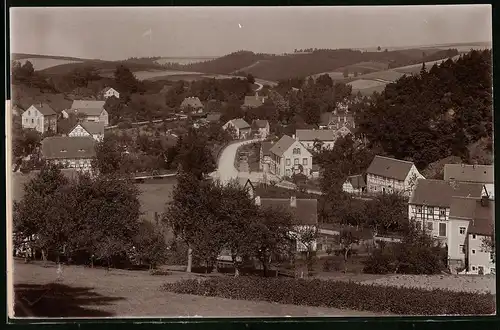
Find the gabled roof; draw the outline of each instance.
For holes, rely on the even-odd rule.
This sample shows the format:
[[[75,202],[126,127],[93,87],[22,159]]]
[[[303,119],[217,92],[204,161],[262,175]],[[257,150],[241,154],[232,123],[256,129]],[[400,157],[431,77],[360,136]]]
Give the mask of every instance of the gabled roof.
[[[106,93],[108,91],[112,89],[113,90],[116,92],[119,92],[117,90],[111,87],[105,87],[102,91],[102,93]]]
[[[243,107],[249,107],[253,108],[262,106],[262,105],[264,102],[265,98],[254,95],[255,96],[245,96]]]
[[[445,164],[444,169],[444,180],[454,180],[464,182],[493,183],[494,183],[494,170],[492,165],[479,165],[457,164]]]
[[[241,118],[236,118],[238,119],[234,119],[230,120],[231,123],[240,130],[243,129],[249,129],[250,127],[250,126],[245,120]]]
[[[294,224],[299,225],[318,225],[317,212],[317,199],[296,199],[296,207],[292,207],[290,198],[286,199],[270,198],[261,198],[261,207],[279,208],[289,212],[293,215],[294,220]]]
[[[198,97],[186,97],[182,102],[180,106],[182,108],[191,107],[196,109],[199,108],[203,108],[203,105]]]
[[[218,122],[220,119],[222,115],[221,113],[211,112],[213,113],[208,113],[206,119],[210,122]]]
[[[56,113],[49,105],[45,103],[40,103],[42,104],[33,104],[32,106],[38,110],[42,115],[47,116],[56,115]]]
[[[252,125],[253,127],[258,128],[265,128],[269,126],[269,122],[267,120],[263,120],[257,119],[258,120],[253,120]]]
[[[84,100],[74,100],[71,107],[73,109],[82,109],[87,108],[100,109],[98,108],[104,109],[105,101]]]
[[[96,144],[94,139],[90,137],[70,137],[54,136],[52,137],[47,137],[41,141],[41,147],[43,158],[48,159],[64,159],[87,158],[91,158],[95,156],[95,146]]]
[[[364,179],[362,175],[352,175],[354,176],[349,176],[346,181],[350,182],[353,188],[355,189],[359,189],[367,186]]]
[[[414,163],[406,161],[380,156],[375,156],[373,160],[365,173],[384,177],[394,179],[401,181],[404,181]]]
[[[270,152],[276,155],[281,157],[295,142],[296,140],[291,137],[287,135],[285,135],[271,147]]]
[[[273,144],[274,143],[270,142],[266,141],[261,143],[262,152],[263,156],[270,156],[271,153],[270,150],[272,148]]]
[[[76,127],[80,126],[84,129],[90,134],[92,135],[97,134],[104,134],[104,123],[102,122],[88,122],[84,121],[86,122],[81,122],[74,126],[70,131],[70,132],[74,130]]]
[[[317,139],[317,140],[322,141],[333,141],[336,139],[335,132],[332,130],[326,130],[304,129],[297,129],[296,132],[296,136],[299,141],[313,141]]]
[[[468,197],[476,199],[481,198],[484,185],[477,183],[460,183],[442,180],[424,179],[418,179],[409,201],[409,204],[424,205],[439,207],[451,207],[454,197]]]
[[[475,234],[488,236],[492,234],[494,225],[494,207],[495,209],[494,201],[488,200],[487,199],[483,206],[481,199],[462,197],[454,197],[450,209],[450,218],[453,218],[470,221],[468,231],[469,234]]]
[[[105,111],[105,109],[103,108],[79,108],[77,109],[71,109],[67,111],[68,115],[72,110],[75,114],[79,114],[77,113],[83,114],[87,116],[100,116],[103,111]]]

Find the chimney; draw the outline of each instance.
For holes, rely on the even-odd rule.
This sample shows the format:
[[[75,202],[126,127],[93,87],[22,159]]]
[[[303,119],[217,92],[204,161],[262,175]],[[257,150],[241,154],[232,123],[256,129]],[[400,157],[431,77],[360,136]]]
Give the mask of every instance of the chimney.
[[[40,101],[39,105],[40,109],[42,107],[42,103]]]
[[[297,206],[296,196],[295,198],[295,196],[291,196],[290,199],[290,206],[294,208],[298,207]]]
[[[294,133],[292,136],[293,139],[296,139],[296,137]]]
[[[261,201],[260,196],[256,196],[255,199],[255,205],[259,206],[261,205]]]

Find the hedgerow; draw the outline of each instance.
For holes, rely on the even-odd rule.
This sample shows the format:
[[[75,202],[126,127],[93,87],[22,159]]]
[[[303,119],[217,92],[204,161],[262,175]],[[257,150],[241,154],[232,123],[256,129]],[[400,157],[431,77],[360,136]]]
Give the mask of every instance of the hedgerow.
[[[231,278],[213,278],[201,281],[195,280],[184,280],[174,283],[165,284],[162,288],[166,291],[183,294],[192,294],[206,296],[213,296],[232,299],[264,301],[286,304],[316,306],[405,315],[464,315],[491,314],[495,313],[495,295],[487,293],[475,293],[455,292],[447,290],[426,290],[414,288],[403,288],[373,285],[365,285],[352,282],[280,278],[235,277]]]

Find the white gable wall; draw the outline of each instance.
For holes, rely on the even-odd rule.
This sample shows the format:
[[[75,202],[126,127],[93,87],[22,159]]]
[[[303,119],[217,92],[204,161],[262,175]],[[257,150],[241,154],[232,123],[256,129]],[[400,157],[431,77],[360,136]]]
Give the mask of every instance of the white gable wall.
[[[303,144],[296,140],[289,149],[285,151],[281,158],[280,167],[280,176],[290,176],[295,173],[297,174],[300,173],[299,166],[297,165],[302,165],[302,174],[309,176],[311,172],[312,166],[312,154],[307,150]],[[297,148],[301,149],[299,154],[293,154],[293,150]]]
[[[44,132],[44,117],[42,113],[34,106],[32,104],[22,115],[22,126],[23,128],[34,129],[39,132],[42,133]]]

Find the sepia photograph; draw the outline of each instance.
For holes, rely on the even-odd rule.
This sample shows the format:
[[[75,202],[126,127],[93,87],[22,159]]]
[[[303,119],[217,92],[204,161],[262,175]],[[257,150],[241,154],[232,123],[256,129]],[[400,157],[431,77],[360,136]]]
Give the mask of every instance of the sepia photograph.
[[[488,5],[436,5],[428,6],[211,7],[10,7],[9,98],[6,102],[7,262],[9,319],[136,318],[186,318],[367,317],[496,315],[496,277],[493,139],[492,7]]]

